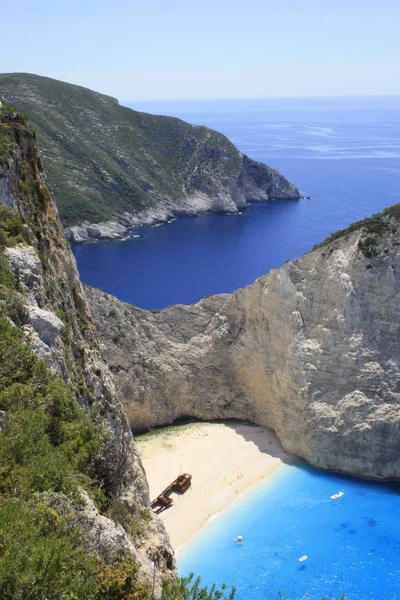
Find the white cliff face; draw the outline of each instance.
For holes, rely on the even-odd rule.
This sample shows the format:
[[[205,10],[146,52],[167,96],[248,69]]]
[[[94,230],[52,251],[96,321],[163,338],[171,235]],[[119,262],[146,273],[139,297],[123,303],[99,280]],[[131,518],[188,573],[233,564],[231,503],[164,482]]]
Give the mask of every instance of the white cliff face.
[[[207,298],[192,306],[175,306],[156,313],[142,311],[95,290],[88,290],[88,297],[103,346],[103,356],[112,370],[132,428],[137,430],[173,422],[178,417],[191,416],[206,420],[229,418],[245,419],[274,429],[287,451],[303,457],[320,467],[360,476],[381,479],[400,479],[400,276],[400,234],[397,223],[388,219],[386,229],[375,241],[374,252],[362,252],[366,237],[362,230],[355,231],[271,272],[251,285],[232,294]]]
[[[37,333],[42,342],[50,347],[54,342],[57,336],[60,335],[64,328],[64,323],[52,312],[43,310],[34,306],[29,308],[29,323]]]
[[[11,269],[14,274],[18,274],[19,284],[24,294],[28,295],[30,300],[34,305],[37,301],[37,298],[43,290],[43,271],[41,261],[36,250],[32,247],[19,245],[21,246],[6,248],[5,253]]]

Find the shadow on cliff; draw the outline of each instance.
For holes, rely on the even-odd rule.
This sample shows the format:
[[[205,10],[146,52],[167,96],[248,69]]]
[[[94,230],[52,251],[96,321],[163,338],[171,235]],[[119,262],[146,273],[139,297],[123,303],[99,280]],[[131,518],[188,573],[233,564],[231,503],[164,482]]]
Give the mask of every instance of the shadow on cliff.
[[[275,458],[281,459],[284,464],[302,460],[297,457],[286,452],[283,448],[279,440],[273,431],[264,427],[258,426],[248,422],[236,421],[222,421],[229,427],[246,440],[246,442],[253,443],[261,453],[267,454]]]
[[[338,485],[343,485],[346,478],[352,486],[353,492],[361,495],[365,495],[365,483],[370,491],[375,489],[378,492],[384,492],[391,495],[400,496],[400,482],[396,481],[372,480],[349,475],[344,473],[329,471],[310,464],[304,459],[289,453],[285,452],[278,438],[272,430],[262,427],[254,425],[248,422],[234,421],[222,421],[228,426],[241,436],[248,442],[255,444],[260,452],[265,453],[275,458],[279,458],[285,464],[295,464],[299,467],[313,473],[314,477],[318,477],[331,478],[333,482],[338,482]]]
[[[155,427],[145,431],[135,432],[135,436],[139,436],[150,431],[156,431],[162,429],[175,427],[192,423],[218,423],[223,424],[232,429],[246,441],[255,445],[261,453],[267,454],[274,458],[278,458],[284,463],[304,462],[300,458],[286,452],[283,448],[279,440],[273,431],[264,427],[259,426],[247,421],[228,419],[224,419],[212,421],[205,421],[191,417],[184,417],[174,421],[171,425]]]
[[[366,493],[364,487],[367,482],[370,491],[375,488],[379,491],[385,490],[386,493],[400,496],[400,481],[372,480],[349,475],[344,473],[330,471],[309,463],[304,459],[295,455],[287,453],[283,448],[279,440],[273,431],[267,428],[256,425],[248,421],[225,419],[211,421],[209,420],[205,421],[191,417],[184,417],[176,420],[171,424],[153,428],[135,434],[135,438],[150,431],[158,431],[162,429],[170,429],[192,423],[220,423],[230,428],[247,442],[255,445],[259,452],[281,460],[285,464],[294,464],[302,469],[308,470],[315,477],[328,477],[332,479],[333,488],[337,485],[342,486],[347,478],[353,487],[357,481],[360,487],[359,493],[363,495]]]

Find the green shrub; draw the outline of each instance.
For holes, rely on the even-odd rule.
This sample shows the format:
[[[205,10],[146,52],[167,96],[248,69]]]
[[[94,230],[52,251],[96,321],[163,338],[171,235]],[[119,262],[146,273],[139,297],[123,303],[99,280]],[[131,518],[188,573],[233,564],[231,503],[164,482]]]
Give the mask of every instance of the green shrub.
[[[376,237],[372,235],[368,235],[361,238],[358,243],[358,248],[361,252],[366,258],[371,258],[377,255],[377,251],[376,247],[377,241]]]
[[[32,378],[34,370],[38,360],[30,348],[25,342],[23,337],[19,330],[11,325],[6,317],[0,317],[0,392],[12,384],[18,382],[23,383],[28,381]]]
[[[0,249],[0,287],[3,287],[7,289],[15,289],[15,281],[12,273],[9,267],[8,262],[6,258],[3,253],[1,246]],[[0,228],[0,235],[2,232]],[[4,232],[3,233],[5,236]]]
[[[35,507],[14,498],[0,505],[0,597],[15,600],[52,600],[71,599],[82,600],[94,597],[95,585],[92,575],[95,565],[94,559],[86,554],[82,548],[80,535],[73,525],[71,518],[61,516],[44,504],[40,504]]]
[[[13,153],[16,143],[14,130],[10,128],[0,127],[0,164],[7,164],[13,156]]]
[[[0,203],[0,246],[12,246],[18,243],[30,243],[30,236],[28,228],[23,224],[18,213],[11,208]]]
[[[29,319],[29,314],[25,299],[21,294],[0,284],[0,316],[7,316],[12,320],[15,325],[20,326],[27,323]],[[0,268],[0,279],[1,277],[1,266]]]
[[[149,513],[146,509],[142,509],[136,505],[128,507],[126,503],[116,497],[111,503],[106,515],[117,523],[121,524],[127,533],[131,536],[134,541],[143,537],[146,533],[146,521],[150,521],[151,517]]]
[[[209,590],[207,587],[201,587],[201,581],[200,577],[194,578],[193,573],[190,576],[181,578],[179,580],[175,581],[168,580],[163,582],[162,600],[233,600],[236,592],[235,588],[233,588],[228,592],[226,591],[226,587],[223,583],[220,590],[213,584]]]
[[[21,333],[4,318],[0,318],[0,409],[7,412],[6,422],[0,433],[0,490],[3,495],[27,497],[32,493],[53,490],[76,498],[79,486],[84,486],[93,492],[95,499],[103,501],[100,482],[96,482],[95,463],[101,447],[102,431],[91,423],[88,415],[78,403],[72,392],[64,382],[52,373],[46,363],[38,359],[26,343]]]
[[[98,568],[95,573],[95,577],[97,589],[94,598],[97,600],[152,600],[152,595],[148,587],[137,580],[137,575],[138,567],[130,557],[121,557],[114,562],[111,566],[104,565]]]

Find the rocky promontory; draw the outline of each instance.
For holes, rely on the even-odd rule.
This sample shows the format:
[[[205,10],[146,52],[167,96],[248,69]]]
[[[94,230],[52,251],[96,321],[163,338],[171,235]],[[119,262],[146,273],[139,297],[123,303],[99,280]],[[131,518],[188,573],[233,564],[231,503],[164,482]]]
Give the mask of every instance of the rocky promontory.
[[[0,93],[30,115],[31,120],[36,126],[48,183],[52,188],[68,240],[78,242],[123,238],[128,235],[131,227],[165,222],[178,215],[194,215],[208,211],[234,213],[245,208],[248,202],[299,198],[299,190],[277,171],[242,154],[224,135],[206,127],[192,125],[176,118],[146,114],[121,106],[116,99],[78,86],[35,75],[16,73],[0,75]]]
[[[239,175],[222,182],[210,176],[205,180],[196,175],[192,177],[190,191],[183,193],[181,197],[174,200],[165,197],[160,199],[156,204],[134,214],[126,213],[106,222],[97,224],[83,223],[77,226],[70,226],[65,229],[65,234],[69,241],[79,243],[102,240],[113,240],[129,237],[131,228],[143,225],[149,226],[167,222],[179,215],[195,215],[207,212],[227,213],[234,214],[246,209],[248,202],[259,202],[286,199],[299,199],[299,193],[296,187],[287,180],[276,170],[262,163],[254,161],[238,152],[241,163]],[[192,168],[196,171],[200,166],[196,164]]]
[[[98,290],[87,289],[87,295],[102,344],[102,355],[112,372],[132,428],[138,430],[170,423],[181,417],[193,417],[204,420],[234,418],[247,420],[273,429],[288,452],[303,457],[316,466],[358,476],[379,479],[400,479],[400,319],[398,309],[400,298],[400,206],[396,206],[333,236],[313,251],[256,280],[253,284],[234,293],[208,297],[191,306],[177,305],[158,312],[140,310]]]

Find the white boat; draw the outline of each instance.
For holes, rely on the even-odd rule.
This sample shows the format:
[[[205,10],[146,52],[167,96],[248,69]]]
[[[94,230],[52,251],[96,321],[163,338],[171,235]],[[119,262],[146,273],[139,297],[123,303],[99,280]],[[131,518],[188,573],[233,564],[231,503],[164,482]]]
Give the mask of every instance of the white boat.
[[[243,536],[238,536],[232,541],[236,542],[240,542],[244,541],[244,540]]]
[[[335,494],[330,497],[333,500],[335,500],[344,496],[345,495],[343,491],[341,491]]]
[[[308,559],[308,555],[304,555],[299,558],[299,562],[303,562],[307,560]]]

